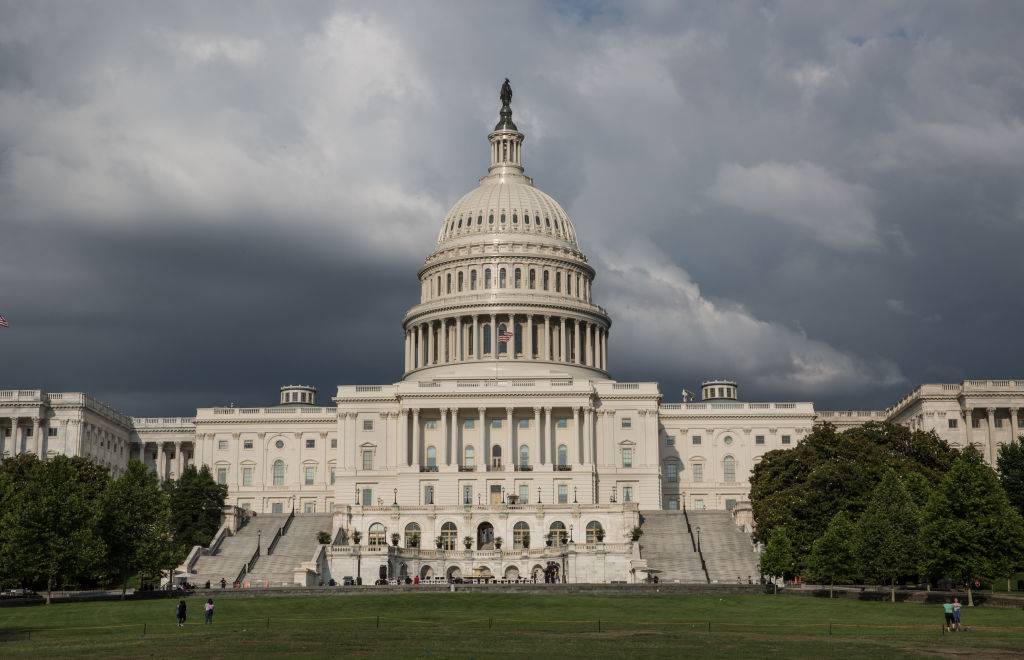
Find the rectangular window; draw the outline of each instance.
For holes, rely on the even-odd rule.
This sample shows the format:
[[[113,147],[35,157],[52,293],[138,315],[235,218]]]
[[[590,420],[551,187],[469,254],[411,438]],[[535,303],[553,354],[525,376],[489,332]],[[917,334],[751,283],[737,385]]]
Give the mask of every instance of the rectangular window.
[[[252,486],[253,468],[251,467],[243,467],[242,482],[242,486]]]
[[[562,504],[566,504],[568,501],[568,489],[567,484],[558,484],[557,491],[557,495],[558,503]]]
[[[243,448],[246,449],[253,449],[254,444],[252,439],[248,438],[243,440]]]
[[[697,463],[692,465],[693,479],[694,482],[701,482],[703,479],[703,464]]]
[[[519,484],[518,489],[519,503],[524,504],[528,502],[529,496],[529,484]]]
[[[305,485],[310,486],[314,484],[315,472],[315,467],[311,466],[306,466],[304,470],[304,481]]]
[[[953,419],[949,419],[948,422],[948,428],[953,429],[957,428],[957,421],[959,420]]]
[[[632,428],[631,418],[627,417],[625,417],[621,419],[621,428],[625,429],[629,429]]]
[[[695,445],[701,445],[701,436],[697,435],[699,436],[693,436],[692,439],[692,444]]]
[[[305,447],[308,449],[314,449],[315,447],[315,439],[310,438],[305,440]]]
[[[694,508],[697,510],[704,510],[705,508],[704,500],[702,499],[696,499],[694,502]]]
[[[666,477],[667,481],[672,482],[676,482],[678,479],[678,464],[674,462],[667,462],[666,465]]]
[[[437,420],[425,420],[424,423],[424,428],[432,430],[437,428]]]
[[[426,485],[424,489],[424,504],[430,505],[434,505],[434,486],[430,485]]]
[[[335,449],[337,448],[337,438],[331,438],[330,441],[330,448]]]
[[[666,508],[670,510],[679,510],[679,502],[677,498],[668,498],[666,504],[667,504]]]
[[[373,420],[369,419],[362,420],[362,431],[374,431],[374,424]]]
[[[226,440],[218,440],[218,450],[227,450],[228,448],[228,441]]]
[[[675,444],[675,437],[673,436],[667,436],[666,438],[666,442],[667,446],[674,446]]]
[[[765,437],[762,435],[756,435],[755,438],[755,444],[758,445],[764,445],[765,443]]]
[[[227,467],[217,467],[217,483],[221,485],[226,485],[227,475]]]
[[[362,470],[373,470],[373,450],[364,450],[362,453]]]
[[[473,489],[471,485],[463,485],[463,505],[472,505],[473,501],[472,502],[473,494]]]
[[[622,490],[623,492],[623,503],[633,502],[633,486],[624,486]]]
[[[1020,428],[1024,428],[1024,415],[1022,415],[1018,417],[1018,427]]]
[[[787,435],[783,435],[781,440],[781,444],[786,445],[790,444],[791,442],[791,436]]]
[[[622,448],[622,464],[624,468],[632,467],[632,448]]]
[[[362,492],[362,506],[371,506],[373,502],[372,488],[363,488],[361,494]]]
[[[726,499],[725,502],[725,507],[728,511],[732,511],[735,508],[736,504],[736,500],[734,499]]]
[[[1002,418],[994,418],[995,428],[1002,428],[1003,424],[1003,422]]]
[[[58,429],[54,427],[49,427],[48,430],[48,436],[51,437],[56,437],[58,432]]]
[[[315,502],[305,502],[303,505],[303,512],[307,514],[311,514],[315,513]]]
[[[333,485],[335,484],[336,475],[335,474],[335,467],[331,466],[333,467],[330,467],[329,476],[330,484]]]
[[[518,420],[518,428],[523,429],[528,429],[530,426],[530,420],[528,419],[520,419],[522,420]]]
[[[474,424],[475,420],[473,419],[466,419],[463,423],[463,428],[467,430],[471,430],[474,429]]]
[[[497,429],[502,427],[502,420],[498,419],[495,419],[490,421],[490,427],[493,429]]]
[[[564,418],[556,420],[556,427],[559,428],[568,428],[568,419]]]

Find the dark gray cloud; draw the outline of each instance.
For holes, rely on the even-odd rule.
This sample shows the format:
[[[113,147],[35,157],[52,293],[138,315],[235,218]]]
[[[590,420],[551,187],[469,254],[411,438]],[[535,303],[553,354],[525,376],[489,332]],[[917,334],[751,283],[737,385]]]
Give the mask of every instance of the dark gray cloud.
[[[201,405],[270,402],[283,382],[313,382],[326,400],[338,383],[394,381],[401,374],[401,317],[417,296],[416,270],[433,245],[443,212],[485,172],[487,130],[495,121],[497,83],[511,77],[528,174],[566,207],[599,274],[594,293],[614,316],[611,367],[617,378],[659,381],[669,401],[707,377],[736,376],[749,399],[812,399],[821,407],[878,407],[918,381],[1020,376],[1024,226],[1024,9],[1012,3],[591,3],[517,3],[515,11],[485,3],[340,5],[333,4],[11,3],[0,8],[0,310],[13,324],[0,334],[0,385],[88,391],[134,414],[186,414]]]

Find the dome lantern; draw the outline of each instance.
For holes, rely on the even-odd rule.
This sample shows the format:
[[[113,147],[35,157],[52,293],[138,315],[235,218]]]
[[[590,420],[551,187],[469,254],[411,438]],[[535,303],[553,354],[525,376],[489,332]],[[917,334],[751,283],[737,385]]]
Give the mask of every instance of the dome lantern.
[[[502,103],[499,115],[499,120],[494,130],[488,137],[491,145],[490,162],[488,170],[488,175],[523,175],[524,171],[521,156],[521,146],[525,136],[518,130],[512,119],[511,101],[512,91],[507,77],[502,86],[500,96]]]

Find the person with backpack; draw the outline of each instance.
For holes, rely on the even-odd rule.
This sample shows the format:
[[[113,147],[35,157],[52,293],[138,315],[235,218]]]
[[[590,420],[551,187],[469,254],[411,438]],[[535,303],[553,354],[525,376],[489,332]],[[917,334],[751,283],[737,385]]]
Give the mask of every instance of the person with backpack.
[[[181,599],[178,604],[176,610],[176,615],[177,623],[178,627],[183,627],[187,617],[187,607],[185,599]]]

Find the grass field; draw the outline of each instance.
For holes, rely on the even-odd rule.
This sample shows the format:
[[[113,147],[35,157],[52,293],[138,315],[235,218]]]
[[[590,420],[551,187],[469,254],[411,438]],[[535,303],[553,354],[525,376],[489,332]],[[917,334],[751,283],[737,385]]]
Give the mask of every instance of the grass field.
[[[427,593],[283,598],[219,598],[214,625],[202,625],[202,598],[188,598],[190,619],[182,630],[174,622],[174,600],[43,605],[0,609],[0,656],[102,655],[108,657],[194,655],[198,658],[258,655],[469,658],[577,657],[664,658],[686,656],[827,656],[849,657],[967,655],[1008,656],[1024,652],[1024,611],[981,607],[964,611],[964,622],[975,630],[954,634],[941,632],[941,607],[785,596],[609,596],[562,594]]]

